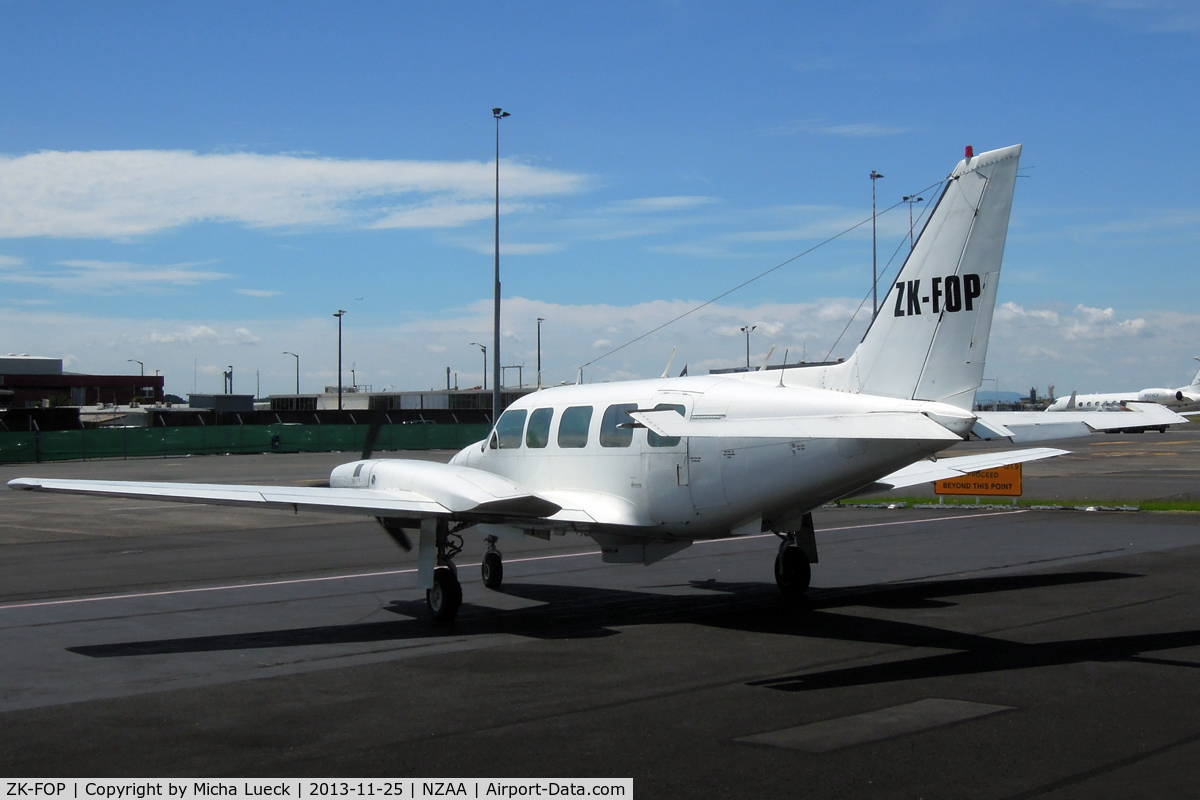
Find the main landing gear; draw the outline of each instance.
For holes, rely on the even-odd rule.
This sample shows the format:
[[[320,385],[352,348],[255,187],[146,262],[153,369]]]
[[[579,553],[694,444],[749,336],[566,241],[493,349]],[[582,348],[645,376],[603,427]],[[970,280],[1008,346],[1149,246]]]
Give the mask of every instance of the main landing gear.
[[[811,579],[811,566],[805,553],[796,543],[794,536],[790,535],[782,541],[776,558],[774,567],[776,582],[783,596],[788,599],[794,599],[803,595],[808,589]]]
[[[788,532],[781,535],[782,540],[775,561],[774,569],[777,585],[785,599],[796,599],[804,595],[811,583],[811,564],[817,562],[814,529],[811,514],[805,514],[799,531]]]
[[[433,621],[439,623],[449,623],[455,618],[462,602],[462,589],[457,577],[457,569],[452,559],[462,551],[462,538],[456,533],[451,532],[446,521],[438,519],[436,530],[436,565],[433,577],[433,586],[426,590],[426,603]]]
[[[453,560],[462,550],[462,537],[444,521],[438,521],[436,529],[436,566],[434,571],[432,587],[426,590],[426,602],[432,620],[437,623],[448,623],[454,620],[462,602],[462,588],[457,576],[457,568]],[[489,535],[485,540],[488,546],[481,565],[481,575],[484,585],[491,589],[497,589],[502,585],[503,569],[502,555],[496,546],[497,538]]]
[[[485,540],[487,544],[487,550],[483,558],[481,566],[481,574],[484,585],[490,589],[497,589],[501,586],[503,579],[503,567],[502,556],[496,546],[497,536],[488,536]]]

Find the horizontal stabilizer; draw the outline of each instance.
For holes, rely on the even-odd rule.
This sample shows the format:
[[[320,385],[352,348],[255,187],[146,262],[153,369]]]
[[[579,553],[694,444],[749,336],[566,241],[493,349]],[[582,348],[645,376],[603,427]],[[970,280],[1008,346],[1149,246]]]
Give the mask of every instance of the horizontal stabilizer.
[[[961,477],[972,472],[1068,454],[1069,451],[1051,448],[1033,448],[1029,449],[940,459],[933,461],[921,461],[890,474],[878,480],[875,489],[884,490],[906,487],[934,481]]]
[[[1093,411],[1031,412],[976,412],[977,421],[973,432],[982,439],[1007,438],[1016,443],[1023,443],[1086,436],[1096,432],[1113,431],[1140,428],[1155,428],[1188,423],[1187,419],[1164,406],[1152,403],[1129,403],[1119,410]]]
[[[805,438],[820,439],[887,439],[960,441],[961,437],[921,413],[885,412],[819,416],[802,416],[747,419],[722,419],[703,420],[685,419],[673,410],[654,411],[629,411],[630,416],[658,435],[666,437],[776,438],[787,439]]]

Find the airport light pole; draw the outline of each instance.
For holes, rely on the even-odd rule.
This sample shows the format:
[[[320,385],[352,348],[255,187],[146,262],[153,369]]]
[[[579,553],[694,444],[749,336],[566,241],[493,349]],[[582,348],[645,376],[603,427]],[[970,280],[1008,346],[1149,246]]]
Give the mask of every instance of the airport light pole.
[[[541,325],[546,319],[538,317],[536,321],[537,323],[537,387],[539,391],[542,386],[541,345]]]
[[[493,397],[493,422],[499,419],[501,408],[501,391],[500,330],[501,296],[499,238],[499,221],[500,217],[499,202],[499,121],[511,115],[498,107],[491,109],[496,122],[496,161],[495,224],[495,268],[494,291],[494,328],[493,351],[494,382]],[[486,383],[486,357],[485,359],[485,385]]]
[[[914,233],[913,212],[913,205],[917,202],[921,202],[925,199],[922,197],[915,197],[910,195],[903,197],[903,202],[907,203],[909,207],[910,223],[910,253],[914,249],[915,245],[913,237]]]
[[[471,345],[479,347],[481,350],[483,358],[483,391],[487,392],[487,383],[486,379],[487,375],[487,347],[484,345],[476,342],[472,342]]]
[[[295,392],[297,396],[299,394],[300,366],[300,357],[295,353],[288,351],[283,351],[283,354],[290,355],[295,358],[295,371],[296,375],[295,382]]]
[[[755,325],[751,326],[744,326],[740,329],[746,336],[746,365],[748,371],[750,367],[750,347],[749,343],[750,339],[750,333],[758,326]]]
[[[872,182],[872,271],[873,277],[872,286],[873,312],[872,321],[876,318],[878,311],[877,284],[877,260],[876,227],[876,181],[884,176],[873,169],[870,174],[870,178]]]
[[[993,401],[993,410],[997,410],[999,401],[999,387],[998,378],[981,378],[981,382],[991,381],[994,382],[994,390],[996,395]]]
[[[338,381],[337,385],[338,389],[338,408],[339,412],[343,410],[342,385],[342,319],[347,311],[339,309],[340,310],[332,315],[338,318]]]
[[[135,359],[127,359],[127,362],[132,363],[139,363],[140,373],[141,377],[144,377],[144,364],[142,361]]]

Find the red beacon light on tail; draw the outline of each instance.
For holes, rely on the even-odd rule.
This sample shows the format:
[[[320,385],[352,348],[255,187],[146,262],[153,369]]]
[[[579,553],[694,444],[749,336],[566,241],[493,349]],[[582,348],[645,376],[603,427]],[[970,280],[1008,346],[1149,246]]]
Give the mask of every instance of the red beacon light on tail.
[[[971,145],[966,145],[965,150],[965,158],[970,159],[974,157],[973,148]]]

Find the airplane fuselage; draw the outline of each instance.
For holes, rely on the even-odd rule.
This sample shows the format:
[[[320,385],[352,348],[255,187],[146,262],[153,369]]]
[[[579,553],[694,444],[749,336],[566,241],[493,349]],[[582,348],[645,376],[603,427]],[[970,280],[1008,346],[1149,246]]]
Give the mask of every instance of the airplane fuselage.
[[[1177,412],[1200,410],[1200,386],[1192,385],[1174,389],[1164,388],[1153,388],[1121,393],[1107,393],[1076,395],[1074,406],[1070,406],[1070,397],[1060,397],[1046,409],[1053,412],[1072,410],[1090,411],[1097,410],[1118,410],[1127,403],[1154,403],[1168,407]]]
[[[953,441],[783,438],[663,437],[633,422],[626,411],[671,408],[687,419],[750,419],[880,412],[937,413],[938,404],[793,386],[778,386],[778,371],[739,377],[702,376],[550,388],[524,397],[510,406],[488,439],[461,450],[450,463],[500,475],[566,507],[604,504],[597,516],[611,529],[615,520],[642,535],[689,540],[795,527],[806,511],[870,484],[873,480],[948,447]],[[948,409],[960,426],[967,432],[961,410]]]

